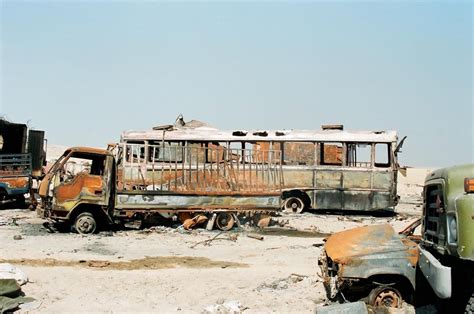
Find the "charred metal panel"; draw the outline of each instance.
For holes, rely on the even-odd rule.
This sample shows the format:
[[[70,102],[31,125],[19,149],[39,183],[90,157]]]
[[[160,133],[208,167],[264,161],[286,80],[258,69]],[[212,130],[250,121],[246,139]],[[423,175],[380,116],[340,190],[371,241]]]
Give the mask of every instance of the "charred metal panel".
[[[102,194],[103,186],[102,178],[100,176],[84,174],[78,174],[71,182],[60,185],[56,189],[56,198],[59,204],[64,202],[77,199],[81,196],[81,198],[87,196],[95,198],[98,196],[99,200]]]
[[[309,188],[313,187],[313,173],[310,169],[304,168],[300,169],[296,169],[293,167],[289,168],[285,168],[283,165],[283,171],[285,186],[286,189],[297,188]]]
[[[178,209],[202,209],[206,210],[231,208],[238,210],[260,209],[265,210],[279,208],[280,204],[280,199],[279,195],[269,196],[268,195],[262,196],[257,195],[253,196],[245,195],[187,195],[177,194],[175,195],[167,193],[162,194],[140,193],[126,193],[122,192],[117,196],[116,209],[132,209],[136,208],[155,209],[167,209],[171,208]]]
[[[404,277],[409,280],[413,288],[415,288],[415,279],[416,267],[418,260],[418,247],[416,243],[403,236],[398,235],[389,224],[381,225],[365,226],[341,232],[334,234],[327,239],[324,247],[325,249],[320,259],[324,278],[325,285],[329,288],[333,290],[339,291],[345,287],[347,281],[358,279],[367,279],[372,276],[377,275],[399,275]]]
[[[0,188],[8,195],[16,195],[28,193],[30,189],[31,161],[29,154],[0,154]]]
[[[342,189],[342,170],[330,170],[320,169],[316,171],[316,187],[319,189]]]
[[[32,172],[33,176],[41,176],[42,172],[42,168],[45,162],[46,158],[46,154],[44,148],[44,131],[34,130],[30,130],[28,138],[28,152],[31,156],[32,162]]]
[[[342,209],[344,208],[343,203],[343,198],[344,196],[342,191],[338,190],[317,190],[316,193],[316,198],[315,200],[317,209]]]
[[[2,144],[0,150],[0,154],[22,154],[26,153],[27,126],[24,124],[19,124],[13,123],[0,119],[0,135],[2,140]]]
[[[323,157],[322,162],[326,164],[338,165],[342,165],[343,157],[343,147],[339,145],[325,144],[324,145]]]
[[[355,171],[345,171],[344,174],[344,188],[347,189],[353,189],[351,188],[360,189],[370,189],[371,187],[371,181],[372,171],[353,170]]]
[[[344,208],[352,210],[359,210],[361,211],[374,209],[373,198],[373,192],[367,190],[365,191],[345,191],[344,196]]]
[[[374,171],[373,174],[373,188],[376,189],[385,190],[389,190],[391,189],[393,184],[395,184],[394,182],[393,175],[393,171]]]
[[[281,152],[272,150],[236,149],[228,149],[220,146],[212,145],[205,147],[195,145],[187,146],[143,145],[139,144],[122,144],[122,150],[125,154],[118,167],[118,189],[124,191],[137,190],[164,191],[184,193],[194,193],[206,195],[211,194],[225,194],[231,192],[253,195],[257,193],[270,193],[280,191],[283,179],[281,168]],[[171,156],[168,158],[163,158],[159,156]]]
[[[406,238],[403,238],[394,231],[392,226],[387,224],[385,225],[365,226],[337,233],[328,238],[324,247],[327,255],[332,261],[338,265],[338,274],[339,278],[366,278],[378,274],[399,274],[405,276],[411,282],[414,288],[415,278],[415,270],[418,259],[418,247],[416,243]]]
[[[315,147],[314,143],[286,142],[284,146],[284,164],[299,165],[314,165],[315,157]]]

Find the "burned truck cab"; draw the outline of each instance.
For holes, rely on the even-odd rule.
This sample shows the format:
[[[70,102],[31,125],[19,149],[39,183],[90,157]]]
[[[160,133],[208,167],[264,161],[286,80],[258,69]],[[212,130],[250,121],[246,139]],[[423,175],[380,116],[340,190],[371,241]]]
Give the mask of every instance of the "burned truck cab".
[[[420,221],[416,220],[402,232],[397,233],[390,224],[365,226],[352,229],[333,234],[327,240],[319,260],[327,295],[330,300],[349,301],[363,300],[372,306],[401,307],[403,299],[411,304],[414,293],[416,273],[416,266],[418,258],[418,249],[416,241],[417,237],[413,235],[413,231],[420,225]]]
[[[41,183],[39,191],[42,202],[43,217],[58,221],[72,221],[75,229],[81,233],[91,233],[95,231],[99,222],[112,222],[107,212],[113,205],[115,162],[112,153],[107,150],[81,147],[74,147],[65,151],[48,172]]]

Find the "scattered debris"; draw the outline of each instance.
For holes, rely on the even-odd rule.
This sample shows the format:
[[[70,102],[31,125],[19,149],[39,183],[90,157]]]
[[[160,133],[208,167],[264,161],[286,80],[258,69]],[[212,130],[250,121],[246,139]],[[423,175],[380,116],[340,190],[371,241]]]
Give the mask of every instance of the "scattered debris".
[[[355,218],[348,216],[339,216],[336,218],[340,221],[348,221],[358,223],[362,223],[363,220],[360,218]]]
[[[256,234],[247,234],[247,237],[259,240],[264,240],[264,236]]]
[[[204,310],[203,313],[210,314],[237,314],[241,313],[247,309],[248,309],[248,307],[244,307],[239,301],[234,300],[230,300],[218,299],[215,304],[207,306]]]
[[[293,273],[288,277],[276,280],[270,283],[264,283],[260,285],[256,288],[257,291],[266,290],[264,289],[277,290],[283,290],[288,288],[290,284],[295,284],[300,282],[304,280],[309,280],[312,284],[312,280],[307,276]]]
[[[319,306],[315,309],[315,313],[318,314],[338,314],[343,313],[348,314],[355,313],[366,314],[368,313],[367,308],[364,302],[360,301],[356,302],[339,304],[333,304],[326,306]]]
[[[259,226],[257,227],[264,228],[269,226],[271,221],[271,217],[269,216],[265,216],[263,217],[259,220],[257,225]]]
[[[222,231],[218,233],[213,237],[209,239],[202,241],[200,241],[192,245],[190,248],[193,248],[200,244],[202,244],[206,246],[209,246],[211,242],[218,240],[224,240],[233,241],[233,242],[237,241],[238,235],[234,233],[230,233],[226,235],[228,236],[224,238],[219,238],[220,234],[221,235],[226,233],[223,231]]]
[[[19,285],[23,285],[27,283],[28,282],[28,278],[27,276],[22,270],[15,266],[11,264],[7,263],[3,263],[1,264],[0,265],[0,279],[15,279],[16,281]]]

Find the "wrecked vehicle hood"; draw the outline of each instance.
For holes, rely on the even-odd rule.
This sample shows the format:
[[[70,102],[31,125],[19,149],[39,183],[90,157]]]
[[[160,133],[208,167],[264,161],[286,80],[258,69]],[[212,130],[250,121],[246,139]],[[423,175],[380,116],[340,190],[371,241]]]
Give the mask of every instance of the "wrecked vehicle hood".
[[[373,258],[380,259],[382,256],[386,258],[390,256],[397,258],[403,257],[407,259],[411,265],[415,266],[417,261],[418,255],[417,244],[409,239],[398,234],[391,225],[387,224],[381,225],[373,225],[360,227],[334,234],[328,238],[325,244],[325,249],[327,256],[331,258],[334,262],[341,264],[353,264],[356,260]]]

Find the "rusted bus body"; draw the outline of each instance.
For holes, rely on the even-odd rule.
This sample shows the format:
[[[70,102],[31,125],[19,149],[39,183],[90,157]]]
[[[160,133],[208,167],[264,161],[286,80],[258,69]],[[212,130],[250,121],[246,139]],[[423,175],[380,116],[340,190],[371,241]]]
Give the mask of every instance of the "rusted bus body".
[[[264,192],[279,192],[282,184],[280,151],[268,150],[258,152],[247,149],[228,149],[218,146],[201,147],[196,145],[168,147],[164,149],[167,151],[160,156],[161,145],[151,145],[129,144],[123,143],[119,146],[118,181],[119,190],[137,190],[144,189],[154,191],[167,191],[198,194],[252,194]],[[145,158],[141,151],[149,151],[149,156],[156,156],[152,158]]]
[[[408,302],[412,302],[416,278],[416,267],[418,260],[418,245],[419,237],[412,235],[415,228],[420,225],[420,220],[416,221],[398,235],[389,224],[381,225],[365,226],[337,233],[329,237],[324,245],[324,249],[319,259],[328,298],[335,299],[342,296],[350,300],[368,297],[368,303],[378,306],[382,305],[387,306],[400,307],[402,298]]]
[[[397,174],[398,168],[397,157],[398,137],[396,131],[382,131],[378,132],[333,130],[311,131],[282,130],[266,131],[225,131],[204,127],[189,127],[185,124],[180,126],[148,131],[130,131],[122,133],[121,142],[125,144],[140,144],[144,147],[173,145],[180,146],[196,145],[202,147],[213,145],[227,149],[233,148],[253,151],[251,155],[257,154],[267,162],[270,157],[267,152],[274,150],[280,150],[283,178],[282,198],[286,200],[284,205],[287,209],[299,212],[305,208],[324,209],[367,210],[380,210],[393,209],[398,202],[397,189]],[[362,146],[365,156],[359,151]],[[150,156],[149,150],[145,156]]]
[[[162,147],[158,145],[129,144],[121,143],[115,152],[118,162],[117,170],[118,176],[117,192],[118,196],[116,207],[124,210],[119,211],[119,215],[131,215],[129,209],[153,208],[160,211],[161,215],[168,217],[183,211],[204,212],[228,210],[241,211],[274,211],[281,207],[280,200],[282,179],[280,157],[280,151],[265,151],[266,158],[260,153],[256,153],[250,150],[227,149],[216,145],[211,145],[204,147],[197,145],[167,147],[161,151]]]

